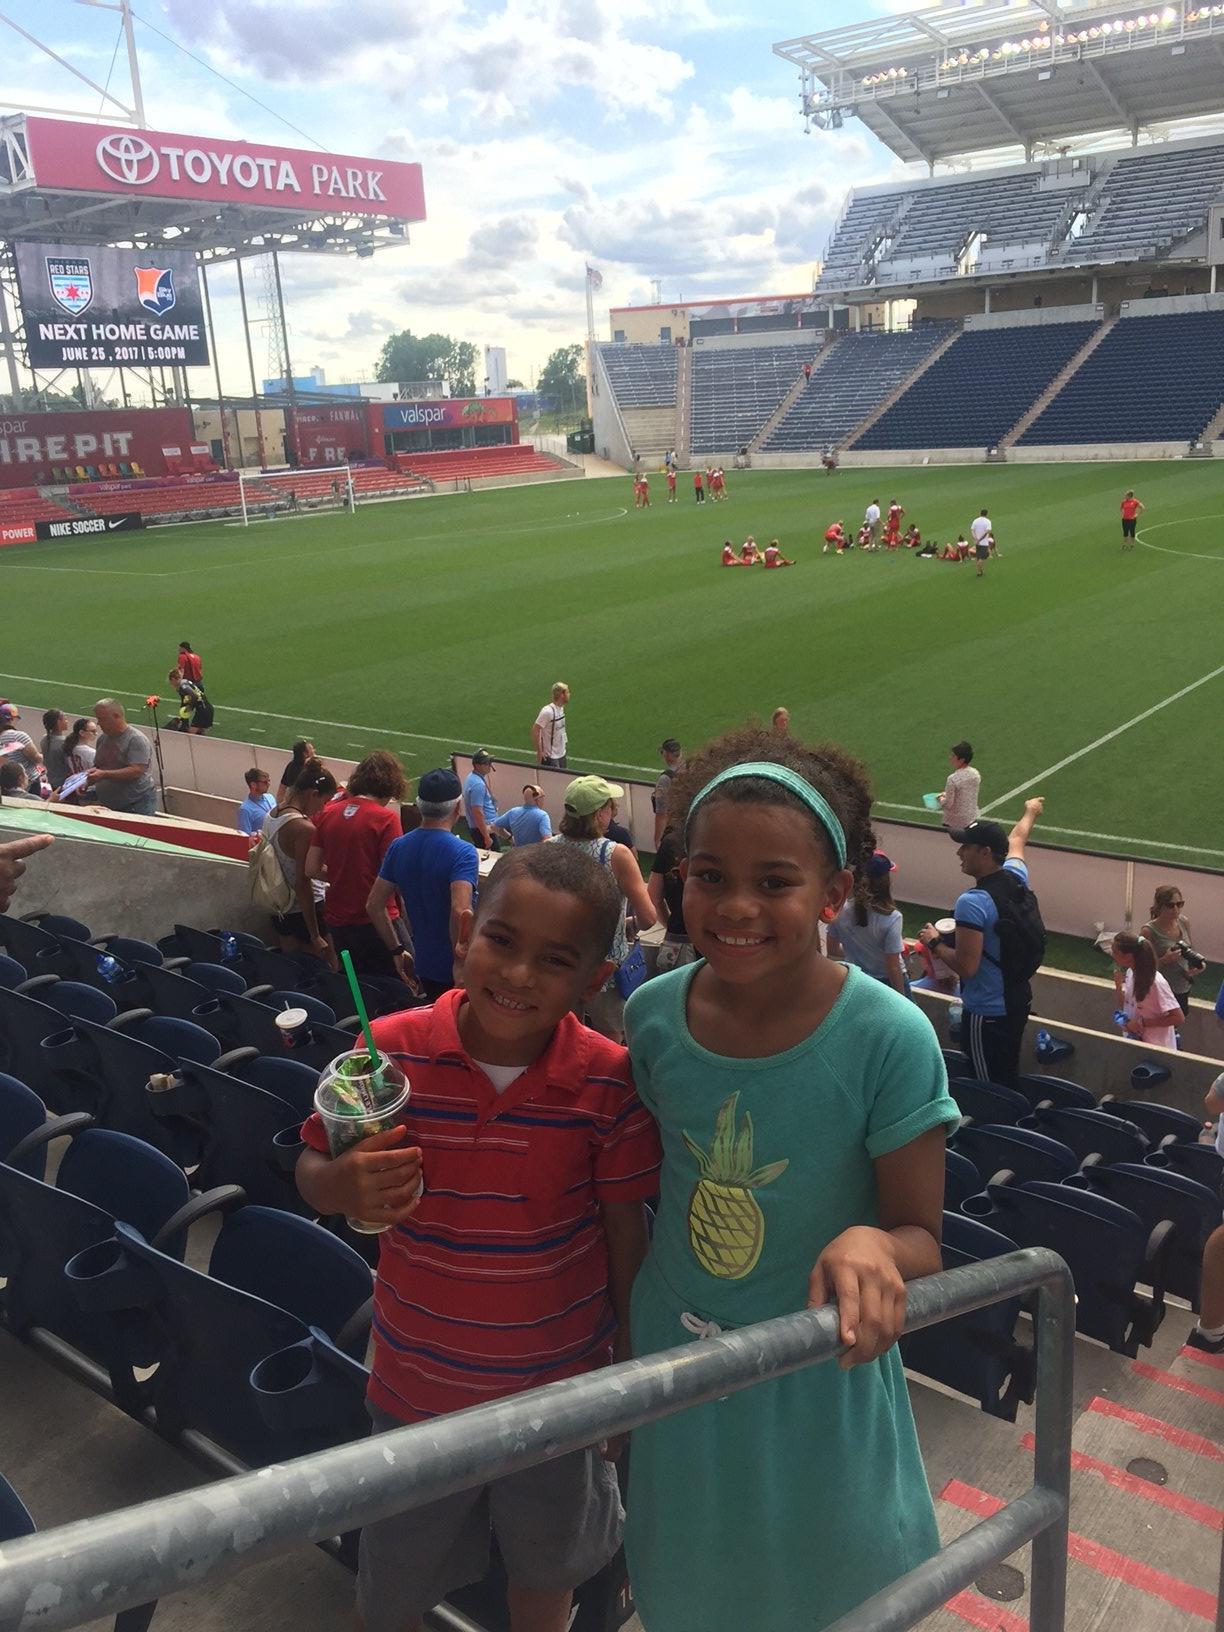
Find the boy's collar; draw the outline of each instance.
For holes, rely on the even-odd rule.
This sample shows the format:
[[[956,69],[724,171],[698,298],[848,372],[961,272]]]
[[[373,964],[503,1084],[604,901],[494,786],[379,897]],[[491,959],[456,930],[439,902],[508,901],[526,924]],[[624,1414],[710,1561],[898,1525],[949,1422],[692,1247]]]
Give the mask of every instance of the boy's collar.
[[[591,1051],[591,1034],[572,1012],[567,1012],[558,1023],[544,1052],[524,1069],[524,1075],[541,1075],[547,1086],[574,1094],[580,1091],[585,1081]],[[432,1010],[432,1025],[429,1038],[430,1052],[436,1057],[455,1057],[471,1065],[476,1063],[460,1037],[457,1024],[460,1006],[468,999],[462,988],[452,988],[435,1001]]]

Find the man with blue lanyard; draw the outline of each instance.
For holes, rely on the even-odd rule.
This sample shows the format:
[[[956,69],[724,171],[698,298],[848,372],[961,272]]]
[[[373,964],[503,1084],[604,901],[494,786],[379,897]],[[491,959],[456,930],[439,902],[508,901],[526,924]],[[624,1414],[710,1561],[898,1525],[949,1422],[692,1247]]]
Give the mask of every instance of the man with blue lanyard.
[[[485,749],[477,749],[472,756],[472,769],[463,785],[464,814],[474,839],[485,850],[496,848],[492,830],[498,818],[496,801],[488,785],[494,765],[492,757]]]
[[[952,948],[942,943],[935,927],[928,922],[919,933],[937,969],[942,965],[960,977],[963,1009],[962,1042],[979,1079],[1014,1088],[1018,1073],[1021,1045],[1031,1003],[1031,989],[1027,980],[1009,985],[1004,978],[995,885],[987,887],[997,874],[1012,873],[1012,888],[1029,886],[1024,852],[1034,824],[1043,811],[1043,798],[1026,800],[1024,814],[1009,833],[997,823],[981,820],[949,833],[958,848],[961,869],[972,882],[955,903],[956,941]]]

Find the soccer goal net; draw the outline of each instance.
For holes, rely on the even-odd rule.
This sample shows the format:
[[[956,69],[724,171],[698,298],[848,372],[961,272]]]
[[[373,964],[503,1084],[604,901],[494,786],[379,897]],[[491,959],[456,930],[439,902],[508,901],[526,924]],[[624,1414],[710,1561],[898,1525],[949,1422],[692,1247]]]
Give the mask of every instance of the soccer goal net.
[[[350,465],[343,465],[269,472],[239,472],[239,487],[242,525],[249,525],[252,520],[269,519],[319,510],[342,509],[352,513],[355,509],[355,495]]]

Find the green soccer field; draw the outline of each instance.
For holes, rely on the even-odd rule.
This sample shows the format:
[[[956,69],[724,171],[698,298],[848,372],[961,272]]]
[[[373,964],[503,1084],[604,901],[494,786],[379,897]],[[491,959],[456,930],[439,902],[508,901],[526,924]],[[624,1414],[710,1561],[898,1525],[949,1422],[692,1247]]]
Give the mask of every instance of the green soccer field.
[[[475,746],[526,754],[533,720],[555,678],[570,682],[571,764],[642,775],[653,771],[657,742],[675,733],[687,744],[785,703],[797,733],[839,740],[871,765],[882,814],[921,817],[921,793],[943,786],[948,743],[966,736],[975,744],[986,810],[1009,820],[1029,790],[1048,796],[1044,830],[1054,842],[1218,866],[1218,720],[1224,705],[1219,613],[1224,592],[1224,483],[1213,461],[1142,464],[731,473],[728,503],[698,507],[683,476],[676,506],[655,474],[650,511],[633,512],[628,479],[575,481],[365,506],[354,517],[331,514],[263,524],[183,526],[93,542],[24,546],[0,551],[7,614],[0,691],[83,711],[107,691],[133,701],[160,689],[180,638],[202,651],[218,734],[283,744],[309,724],[322,751],[355,757],[374,745],[394,746],[414,773]],[[830,518],[856,523],[869,499],[897,495],[926,537],[951,538],[988,504],[1002,553],[979,581],[972,566],[917,560],[907,553],[822,557],[819,540]],[[720,568],[722,539],[739,544],[750,530],[763,546],[775,534],[798,565],[783,572]],[[1128,485],[1146,502],[1138,549],[1121,553],[1117,502]]]

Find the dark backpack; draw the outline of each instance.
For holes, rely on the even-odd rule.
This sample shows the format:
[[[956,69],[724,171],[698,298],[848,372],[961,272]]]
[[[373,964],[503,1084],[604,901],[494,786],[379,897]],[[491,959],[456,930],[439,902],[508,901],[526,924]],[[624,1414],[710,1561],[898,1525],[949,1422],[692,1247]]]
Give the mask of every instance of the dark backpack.
[[[1010,869],[1003,868],[977,881],[976,886],[992,899],[998,914],[997,931],[1001,956],[996,960],[983,951],[983,956],[1000,968],[1006,993],[1027,985],[1044,960],[1046,945],[1046,932],[1035,893]]]

